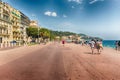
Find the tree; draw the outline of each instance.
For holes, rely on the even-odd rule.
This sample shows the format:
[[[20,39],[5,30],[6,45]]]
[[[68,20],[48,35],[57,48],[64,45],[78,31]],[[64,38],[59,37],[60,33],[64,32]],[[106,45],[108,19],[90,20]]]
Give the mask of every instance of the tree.
[[[40,37],[44,38],[42,39],[46,39],[50,38],[50,30],[49,30],[45,28],[41,28],[39,32],[40,32]]]
[[[38,38],[38,28],[36,27],[30,27],[26,29],[26,30],[28,37],[37,38]]]

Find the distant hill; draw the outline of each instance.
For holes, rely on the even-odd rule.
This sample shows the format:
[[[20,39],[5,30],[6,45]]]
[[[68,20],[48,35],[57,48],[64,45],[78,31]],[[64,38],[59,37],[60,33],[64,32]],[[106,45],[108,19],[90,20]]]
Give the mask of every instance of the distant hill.
[[[76,33],[65,31],[52,31],[50,32],[56,36],[67,36],[74,35],[78,35]]]
[[[79,34],[67,31],[52,31],[51,29],[51,34],[55,35],[56,36],[64,36],[77,35],[81,37],[82,39],[87,40],[94,39],[101,40],[103,38],[89,36],[85,34],[81,33],[79,33]]]
[[[83,37],[88,36],[86,34],[80,33],[79,32],[78,36],[82,36]]]

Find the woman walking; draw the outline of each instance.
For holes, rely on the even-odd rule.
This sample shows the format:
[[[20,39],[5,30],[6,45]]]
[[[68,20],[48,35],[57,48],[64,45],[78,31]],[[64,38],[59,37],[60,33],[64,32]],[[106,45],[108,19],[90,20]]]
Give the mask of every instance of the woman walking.
[[[96,48],[98,52],[99,55],[101,52],[101,47],[103,50],[102,44],[98,39],[96,43]]]

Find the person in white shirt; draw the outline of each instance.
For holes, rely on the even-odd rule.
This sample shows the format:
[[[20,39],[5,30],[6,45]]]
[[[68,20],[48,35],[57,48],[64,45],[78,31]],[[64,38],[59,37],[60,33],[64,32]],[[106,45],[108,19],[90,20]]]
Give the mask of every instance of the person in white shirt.
[[[90,43],[91,51],[92,49],[92,55],[94,53],[95,45],[95,41],[92,39]]]

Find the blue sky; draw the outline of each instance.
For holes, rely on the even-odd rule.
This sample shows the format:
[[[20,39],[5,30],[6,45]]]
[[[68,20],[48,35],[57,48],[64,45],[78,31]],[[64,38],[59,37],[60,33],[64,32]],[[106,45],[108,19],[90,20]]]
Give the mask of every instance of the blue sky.
[[[6,2],[7,2],[12,6],[17,9],[21,11],[25,14],[31,19],[34,20],[38,20],[40,25],[47,28],[54,30],[69,31],[75,32],[78,33],[83,33],[91,36],[95,36],[100,37],[104,39],[112,39],[112,40],[116,39],[120,39],[120,1],[118,0],[2,0]]]

